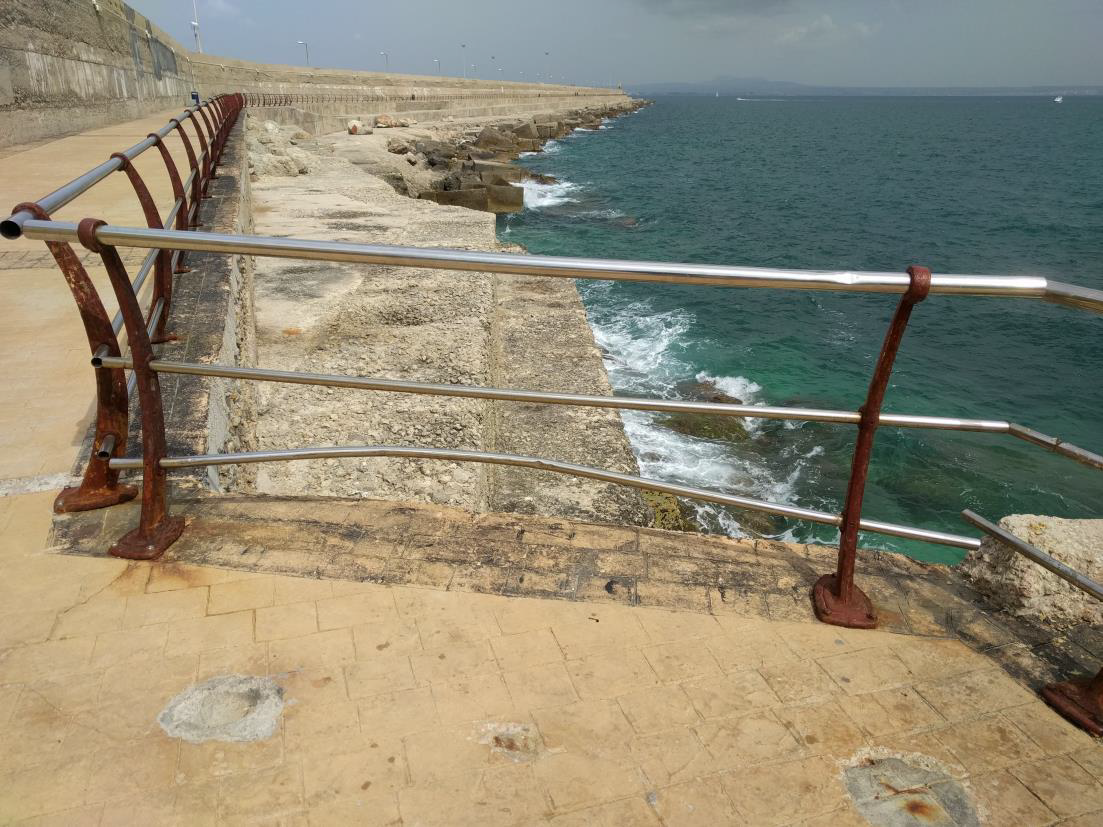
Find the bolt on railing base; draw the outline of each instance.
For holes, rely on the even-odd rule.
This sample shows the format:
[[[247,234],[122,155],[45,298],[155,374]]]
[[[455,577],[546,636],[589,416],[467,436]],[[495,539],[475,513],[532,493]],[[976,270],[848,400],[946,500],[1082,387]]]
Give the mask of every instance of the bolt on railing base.
[[[868,596],[855,585],[851,587],[851,594],[849,602],[843,602],[836,593],[836,574],[826,574],[819,578],[813,588],[812,595],[814,612],[820,621],[829,624],[848,628],[869,629],[876,627],[877,619],[873,605]]]
[[[85,511],[108,507],[123,503],[135,499],[139,490],[134,486],[115,484],[89,490],[81,486],[68,487],[62,490],[55,499],[53,506],[54,512],[59,514]]]
[[[1096,737],[1103,737],[1103,669],[1093,678],[1086,678],[1051,684],[1043,687],[1041,693],[1045,701],[1061,715],[1068,720]]]
[[[113,556],[130,560],[152,560],[161,557],[167,548],[182,534],[184,527],[184,518],[178,517],[166,517],[148,533],[144,533],[140,527],[130,531],[109,548],[109,553]]]

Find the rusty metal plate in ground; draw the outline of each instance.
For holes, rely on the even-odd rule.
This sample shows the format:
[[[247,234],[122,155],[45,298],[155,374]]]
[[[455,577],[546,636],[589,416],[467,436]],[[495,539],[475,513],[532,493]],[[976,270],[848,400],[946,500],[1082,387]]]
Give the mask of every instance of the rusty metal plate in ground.
[[[847,789],[856,809],[875,827],[979,827],[980,822],[971,796],[961,783],[939,767],[932,759],[910,756],[868,758],[846,769],[844,776]]]

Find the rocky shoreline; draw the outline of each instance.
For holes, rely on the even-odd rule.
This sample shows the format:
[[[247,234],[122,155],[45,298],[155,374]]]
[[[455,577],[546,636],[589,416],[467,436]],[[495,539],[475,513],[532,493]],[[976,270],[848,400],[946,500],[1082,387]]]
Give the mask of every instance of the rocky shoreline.
[[[607,119],[629,114],[649,105],[650,101],[628,99],[613,104],[518,118],[466,121],[447,121],[431,124],[419,124],[384,115],[374,118],[370,126],[359,121],[348,122],[348,139],[334,142],[333,151],[388,181],[400,194],[449,206],[458,206],[500,214],[523,210],[523,180],[554,184],[555,180],[511,163],[523,154],[542,151],[548,142],[570,135],[576,130],[597,131]]]

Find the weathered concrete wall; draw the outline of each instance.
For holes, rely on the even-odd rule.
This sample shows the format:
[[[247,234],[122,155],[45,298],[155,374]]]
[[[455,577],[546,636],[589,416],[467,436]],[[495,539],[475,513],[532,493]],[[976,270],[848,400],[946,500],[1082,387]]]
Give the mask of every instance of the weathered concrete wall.
[[[255,63],[193,53],[120,0],[98,0],[98,10],[91,1],[37,0],[30,2],[4,2],[0,7],[0,147],[25,143],[127,120],[188,103],[192,89],[204,96],[234,91],[347,96],[360,101],[352,111],[347,104],[332,104],[324,114],[337,115],[349,110],[365,116],[389,112],[454,114],[457,118],[490,114],[490,108],[535,110],[583,106],[624,96],[617,90],[310,68]]]

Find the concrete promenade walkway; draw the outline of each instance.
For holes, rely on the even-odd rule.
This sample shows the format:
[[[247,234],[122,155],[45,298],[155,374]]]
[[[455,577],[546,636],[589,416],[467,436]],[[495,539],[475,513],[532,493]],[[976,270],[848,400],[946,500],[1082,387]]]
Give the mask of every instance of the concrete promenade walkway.
[[[162,562],[133,564],[106,556],[99,534],[59,551],[47,548],[52,502],[84,432],[93,390],[87,347],[69,291],[38,241],[0,245],[1,345],[9,356],[0,464],[0,824],[67,825],[617,825],[910,825],[924,823],[1086,827],[1103,823],[1103,747],[1056,716],[994,656],[1028,647],[963,601],[935,573],[888,555],[859,569],[893,630],[851,631],[817,624],[807,610],[805,578],[830,567],[830,549],[738,541],[368,501],[230,501],[188,512],[189,530]],[[226,675],[255,676],[279,688],[285,706],[259,740],[191,742],[166,735],[157,718],[172,698],[200,682]],[[37,146],[0,160],[0,189],[5,207],[44,194],[164,123],[166,114]],[[57,217],[142,222],[126,180],[118,175]],[[212,707],[205,723],[229,725],[255,712],[258,697],[244,692]],[[170,199],[156,154],[144,156],[143,173],[163,205]],[[103,512],[102,536],[116,536],[131,507]]]

